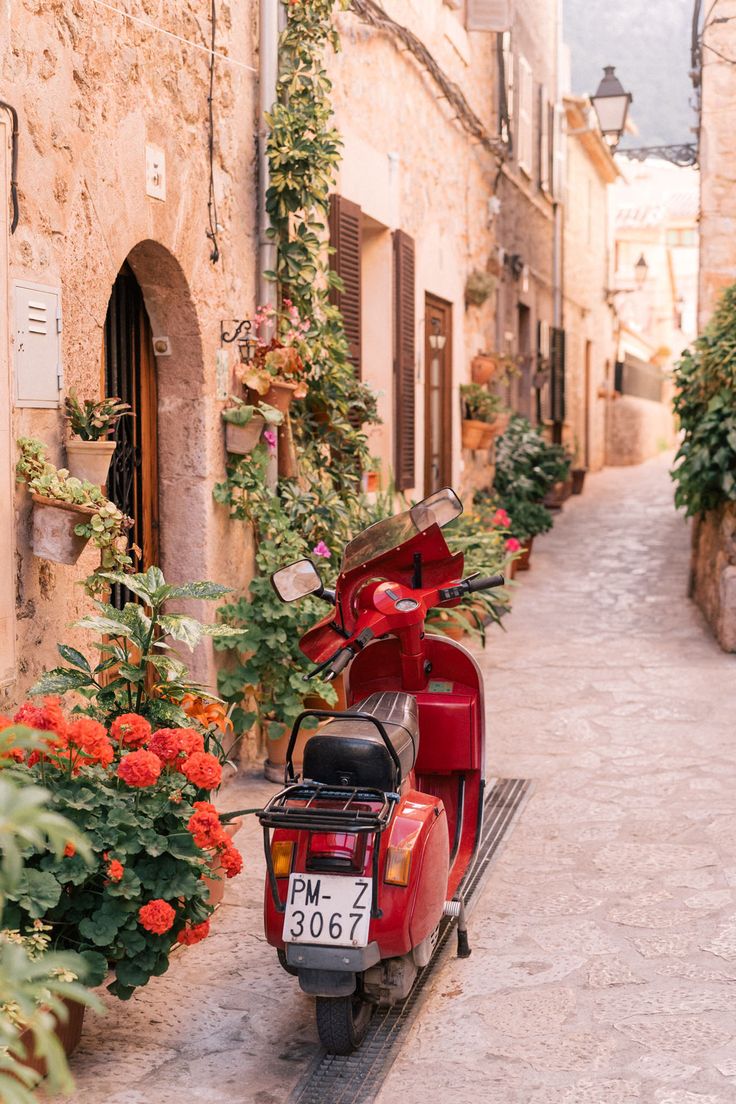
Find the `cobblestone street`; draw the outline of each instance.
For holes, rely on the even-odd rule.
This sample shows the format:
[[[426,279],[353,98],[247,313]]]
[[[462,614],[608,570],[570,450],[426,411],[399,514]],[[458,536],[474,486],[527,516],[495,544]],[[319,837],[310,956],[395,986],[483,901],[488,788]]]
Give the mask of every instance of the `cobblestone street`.
[[[727,1104],[736,1096],[736,823],[733,701],[734,659],[720,651],[686,597],[689,528],[674,512],[666,457],[636,468],[609,469],[588,479],[583,497],[569,500],[552,533],[535,546],[532,571],[522,578],[506,633],[494,633],[482,660],[486,673],[489,775],[533,778],[532,794],[475,907],[470,924],[471,959],[447,959],[380,1095],[381,1103],[426,1104],[430,1085],[433,1099],[506,1104]],[[237,840],[247,854],[248,877],[233,883],[208,940],[179,954],[168,972],[125,1004],[109,1000],[105,1019],[91,1018],[73,1065],[78,1081],[77,1104],[283,1103],[317,1051],[311,1003],[281,970],[262,937],[260,837],[251,819]],[[257,805],[272,788],[254,775],[229,787],[222,806]]]

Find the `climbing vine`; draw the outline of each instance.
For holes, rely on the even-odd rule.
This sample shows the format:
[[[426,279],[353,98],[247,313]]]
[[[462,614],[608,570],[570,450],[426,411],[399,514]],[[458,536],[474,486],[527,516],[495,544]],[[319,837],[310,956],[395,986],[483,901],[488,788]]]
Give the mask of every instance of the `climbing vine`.
[[[340,48],[333,17],[335,7],[346,9],[350,0],[292,0],[288,8],[288,20],[279,42],[280,68],[276,102],[267,119],[270,131],[267,147],[270,175],[266,203],[276,247],[276,270],[266,274],[278,282],[281,296],[286,295],[302,319],[310,321],[304,344],[309,348],[308,394],[293,407],[295,438],[299,453],[325,469],[338,488],[356,487],[368,458],[366,438],[361,426],[378,422],[374,393],[357,379],[348,357],[348,346],[339,309],[330,300],[330,292],[342,284],[330,267],[327,228],[330,192],[341,153],[341,137],[332,124],[331,85],[323,60],[326,48]]]

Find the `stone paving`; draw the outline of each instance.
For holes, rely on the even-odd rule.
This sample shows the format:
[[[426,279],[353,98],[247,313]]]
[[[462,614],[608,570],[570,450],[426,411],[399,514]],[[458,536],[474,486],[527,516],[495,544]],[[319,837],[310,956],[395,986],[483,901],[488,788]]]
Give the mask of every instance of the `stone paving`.
[[[534,790],[474,909],[469,930],[474,955],[467,960],[448,959],[431,983],[426,1004],[381,1092],[379,1104],[426,1104],[427,1099],[506,1104],[732,1104],[736,1097],[736,762],[733,752],[736,659],[719,651],[687,597],[688,529],[673,510],[665,458],[633,469],[611,469],[588,479],[583,497],[569,500],[550,535],[539,541],[504,634],[495,634],[481,661],[487,674],[490,774],[534,778]],[[210,939],[177,955],[169,971],[125,1004],[108,999],[108,1016],[90,1019],[74,1062],[78,1104],[282,1104],[317,1052],[311,1003],[281,969],[262,938],[262,867],[258,829],[250,818],[237,840],[248,856],[248,875],[230,884]],[[230,786],[222,804],[232,807],[255,806],[273,789],[253,773]]]

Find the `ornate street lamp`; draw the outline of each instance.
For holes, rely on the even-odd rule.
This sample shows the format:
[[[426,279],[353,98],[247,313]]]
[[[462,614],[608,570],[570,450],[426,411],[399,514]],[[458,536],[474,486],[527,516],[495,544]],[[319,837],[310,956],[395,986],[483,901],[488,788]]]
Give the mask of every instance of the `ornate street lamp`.
[[[636,289],[641,290],[646,282],[649,266],[643,252],[634,266]]]
[[[616,75],[614,66],[604,66],[604,75],[594,96],[591,97],[591,102],[596,112],[601,132],[612,150],[616,149],[624,132],[629,106],[633,99],[632,93],[625,91]]]

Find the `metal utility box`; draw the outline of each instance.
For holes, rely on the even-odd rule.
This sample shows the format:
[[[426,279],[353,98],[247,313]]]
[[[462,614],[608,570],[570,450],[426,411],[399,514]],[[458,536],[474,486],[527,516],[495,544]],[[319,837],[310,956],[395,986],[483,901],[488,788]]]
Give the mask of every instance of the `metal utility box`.
[[[59,405],[63,379],[61,363],[61,293],[60,288],[16,280],[13,285],[14,303],[14,358],[15,402],[19,407],[53,408]]]

